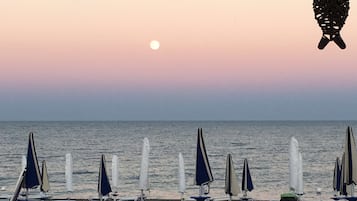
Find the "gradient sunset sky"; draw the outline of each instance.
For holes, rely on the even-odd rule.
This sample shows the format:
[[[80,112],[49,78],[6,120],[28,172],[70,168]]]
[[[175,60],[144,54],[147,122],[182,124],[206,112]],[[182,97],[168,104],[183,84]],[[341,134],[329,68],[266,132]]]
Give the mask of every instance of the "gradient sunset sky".
[[[347,45],[346,50],[341,50],[332,42],[323,51],[316,49],[322,33],[314,18],[311,0],[142,0],[37,0],[31,1],[5,0],[0,3],[0,120],[340,120],[357,119],[357,25],[356,6],[352,0],[349,16],[341,34]],[[150,49],[149,44],[152,39],[160,41],[161,47],[156,51]]]

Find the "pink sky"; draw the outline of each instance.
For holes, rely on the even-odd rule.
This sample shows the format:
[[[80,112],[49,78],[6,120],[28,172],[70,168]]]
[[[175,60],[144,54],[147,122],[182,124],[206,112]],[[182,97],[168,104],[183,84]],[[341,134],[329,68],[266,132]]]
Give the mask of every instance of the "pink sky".
[[[357,87],[357,67],[356,63],[357,47],[357,17],[352,3],[347,23],[342,30],[342,35],[347,45],[347,50],[340,50],[333,42],[322,51],[316,47],[321,35],[321,31],[313,17],[312,0],[259,0],[253,1],[231,0],[220,1],[202,0],[181,0],[177,1],[157,0],[144,1],[122,0],[109,0],[105,1],[93,0],[30,1],[6,0],[0,2],[0,70],[0,90],[12,91],[44,91],[61,89],[96,90],[116,89],[120,90],[183,91],[232,91],[236,90],[251,91],[280,91],[349,90]],[[153,39],[160,41],[161,47],[157,52],[149,49],[149,42]]]

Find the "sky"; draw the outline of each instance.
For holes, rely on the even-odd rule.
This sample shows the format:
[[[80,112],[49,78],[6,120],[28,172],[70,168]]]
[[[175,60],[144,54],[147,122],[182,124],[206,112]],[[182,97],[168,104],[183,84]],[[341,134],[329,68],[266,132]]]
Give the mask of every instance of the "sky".
[[[148,1],[126,0],[64,0],[58,1],[38,0],[32,1],[2,0],[0,7],[0,121],[21,120],[245,120],[357,120],[357,39],[357,17],[353,1],[346,23],[341,32],[347,48],[342,50],[332,43],[323,50],[316,49],[322,33],[313,15],[312,0],[258,0],[254,1],[232,0],[152,0]],[[149,45],[151,40],[159,40],[161,49],[152,50]]]

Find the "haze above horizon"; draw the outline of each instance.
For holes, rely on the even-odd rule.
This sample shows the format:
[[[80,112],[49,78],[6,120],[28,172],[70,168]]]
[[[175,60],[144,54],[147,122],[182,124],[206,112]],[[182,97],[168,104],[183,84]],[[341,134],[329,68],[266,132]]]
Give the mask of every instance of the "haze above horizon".
[[[332,42],[323,51],[316,49],[322,33],[314,18],[311,1],[292,1],[276,0],[240,1],[232,0],[222,1],[186,0],[174,1],[156,0],[148,1],[110,0],[106,1],[90,0],[33,1],[5,0],[0,3],[0,21],[2,28],[0,35],[0,121],[9,120],[342,120],[357,120],[357,80],[356,53],[357,17],[352,4],[346,23],[341,32],[347,46],[347,50],[341,50]],[[160,43],[159,49],[154,50],[149,46],[152,39]]]

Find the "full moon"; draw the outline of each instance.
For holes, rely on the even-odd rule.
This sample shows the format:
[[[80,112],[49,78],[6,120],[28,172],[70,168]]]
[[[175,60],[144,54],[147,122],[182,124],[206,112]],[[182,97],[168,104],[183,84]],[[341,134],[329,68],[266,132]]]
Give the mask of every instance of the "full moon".
[[[150,43],[150,48],[153,50],[158,50],[160,48],[160,44],[159,41],[156,40],[152,40]]]

